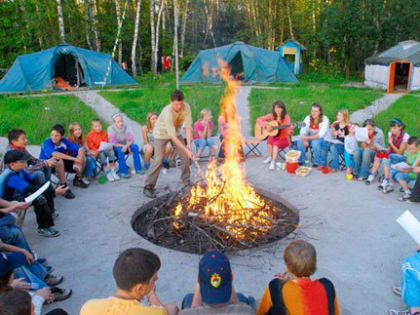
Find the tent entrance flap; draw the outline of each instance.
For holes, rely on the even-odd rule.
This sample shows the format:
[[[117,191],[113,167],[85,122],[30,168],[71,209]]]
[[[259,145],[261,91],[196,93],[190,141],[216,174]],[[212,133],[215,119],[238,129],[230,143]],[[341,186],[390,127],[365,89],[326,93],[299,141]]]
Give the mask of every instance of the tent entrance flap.
[[[240,52],[238,52],[229,64],[229,65],[231,69],[231,75],[237,80],[244,80],[245,74],[243,64],[242,57]]]
[[[54,77],[57,81],[59,77],[73,87],[77,87],[85,85],[84,73],[79,61],[77,57],[71,54],[61,54],[56,61],[54,65]]]

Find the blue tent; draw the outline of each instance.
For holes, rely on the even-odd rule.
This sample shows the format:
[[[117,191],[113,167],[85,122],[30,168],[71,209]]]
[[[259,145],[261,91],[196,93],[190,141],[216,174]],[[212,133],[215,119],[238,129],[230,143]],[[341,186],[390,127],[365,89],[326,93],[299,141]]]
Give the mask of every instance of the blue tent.
[[[79,86],[102,86],[104,81],[109,63],[111,59],[111,70],[104,85],[137,84],[135,80],[129,75],[107,54],[88,50],[67,44],[60,44],[60,45],[38,52],[18,56],[12,66],[0,82],[0,93],[13,92],[36,91],[54,88],[53,84],[54,78],[58,76]]]
[[[217,48],[199,51],[200,52],[181,79],[181,82],[187,83],[194,82],[210,82],[217,83],[221,81],[218,71],[219,66],[218,61],[219,58],[223,60],[229,64],[231,68],[231,74],[235,77],[247,83],[289,82],[294,83],[299,82],[290,70],[278,51],[272,51],[248,45],[242,42],[235,42],[235,43]]]

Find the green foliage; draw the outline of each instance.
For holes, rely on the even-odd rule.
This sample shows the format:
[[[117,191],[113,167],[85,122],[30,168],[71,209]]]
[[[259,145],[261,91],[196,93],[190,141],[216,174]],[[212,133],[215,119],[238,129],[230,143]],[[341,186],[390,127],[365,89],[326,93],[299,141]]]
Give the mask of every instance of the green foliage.
[[[70,123],[76,121],[80,123],[85,134],[89,132],[91,128],[91,120],[98,116],[92,109],[88,107],[75,96],[63,95],[58,96],[26,97],[4,97],[0,99],[0,136],[6,136],[8,131],[13,128],[23,128],[27,133],[28,139],[30,144],[41,144],[43,140],[49,136],[51,127],[55,124],[61,124],[67,129]],[[102,121],[104,128],[108,125]]]
[[[149,111],[153,110],[159,113],[163,107],[169,104],[170,95],[174,88],[172,87],[155,87],[153,88],[142,88],[130,91],[113,92],[109,91],[100,92],[100,95],[104,97],[132,119],[137,121],[143,125],[146,121],[146,116]],[[203,108],[207,108],[211,109],[214,117],[214,123],[217,127],[217,118],[220,111],[219,103],[222,93],[222,87],[218,86],[211,87],[197,86],[192,87],[182,87],[181,89],[185,95],[185,102],[189,104],[191,108],[194,121],[199,119],[199,113]]]
[[[335,120],[337,111],[343,108],[348,109],[350,113],[367,106],[374,100],[380,97],[382,93],[378,91],[366,89],[346,88],[322,86],[302,85],[290,88],[270,89],[271,90],[253,88],[250,97],[251,124],[254,124],[258,117],[271,112],[272,103],[277,100],[282,100],[286,105],[287,111],[293,121],[302,121],[310,112],[311,105],[316,102],[322,105],[324,114],[328,116],[331,122]]]
[[[420,111],[420,97],[415,96],[411,95],[406,95],[399,99],[394,103],[386,110],[378,114],[374,119],[380,128],[386,133],[389,131],[389,123],[392,118],[397,118],[401,119],[406,126],[406,132],[411,135],[420,136],[419,109]]]

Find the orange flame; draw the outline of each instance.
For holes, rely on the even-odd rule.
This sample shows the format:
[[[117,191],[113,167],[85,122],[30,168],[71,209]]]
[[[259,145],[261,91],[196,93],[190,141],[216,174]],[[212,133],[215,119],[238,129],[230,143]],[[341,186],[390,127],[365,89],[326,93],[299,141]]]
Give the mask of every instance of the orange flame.
[[[203,219],[223,227],[226,232],[236,239],[257,238],[259,234],[267,232],[269,228],[275,224],[273,213],[273,206],[259,196],[247,182],[245,178],[245,172],[241,167],[241,154],[244,141],[241,132],[241,126],[236,112],[235,97],[239,83],[230,78],[230,70],[226,62],[219,60],[221,77],[227,84],[220,102],[221,110],[221,115],[226,123],[223,139],[226,157],[222,165],[218,166],[216,159],[209,163],[205,176],[206,186],[194,185],[190,191],[190,197],[187,203],[182,199],[173,210],[174,222],[173,226],[177,229],[182,225],[179,221],[184,214],[193,213]],[[249,234],[249,226],[254,227],[250,236]]]

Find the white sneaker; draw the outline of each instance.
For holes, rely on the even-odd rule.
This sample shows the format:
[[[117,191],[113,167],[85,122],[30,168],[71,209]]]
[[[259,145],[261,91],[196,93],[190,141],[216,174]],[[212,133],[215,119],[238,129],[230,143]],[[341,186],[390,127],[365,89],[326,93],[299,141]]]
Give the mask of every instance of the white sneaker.
[[[394,188],[393,190],[393,185],[389,183],[387,183],[387,184],[383,189],[383,193],[387,194],[388,193],[393,192]]]
[[[271,156],[270,158],[269,156],[266,160],[265,159],[263,163],[266,164],[270,163],[272,160]]]
[[[116,179],[116,181],[120,180],[120,178],[115,171],[115,169],[112,169],[111,172],[111,174],[115,181]]]
[[[275,168],[275,161],[271,161],[269,168],[270,171],[273,171]]]
[[[368,186],[369,185],[375,180],[376,176],[377,175],[371,174],[370,174],[365,182]]]
[[[85,177],[84,176],[81,180],[84,184],[89,185],[90,183],[90,181]]]
[[[168,173],[168,169],[167,168],[163,168],[162,172],[163,174],[167,174]]]
[[[106,177],[109,182],[114,182],[115,180],[111,172],[112,171],[106,171],[105,174]]]

